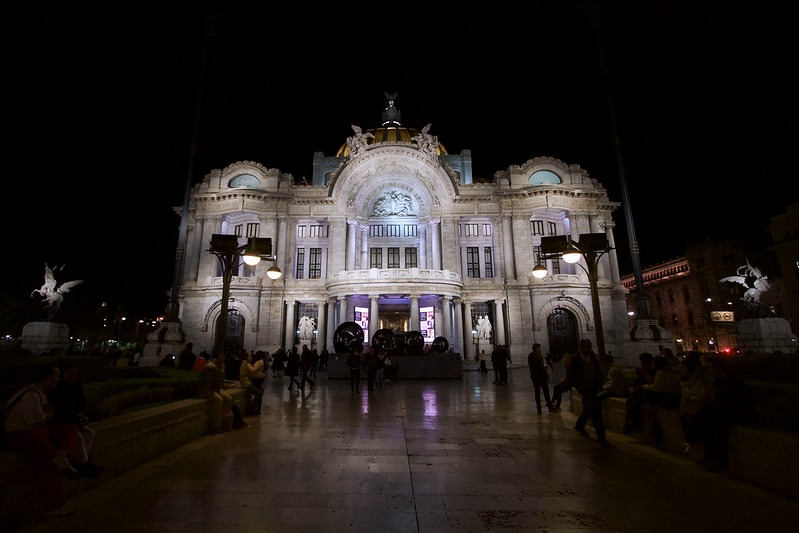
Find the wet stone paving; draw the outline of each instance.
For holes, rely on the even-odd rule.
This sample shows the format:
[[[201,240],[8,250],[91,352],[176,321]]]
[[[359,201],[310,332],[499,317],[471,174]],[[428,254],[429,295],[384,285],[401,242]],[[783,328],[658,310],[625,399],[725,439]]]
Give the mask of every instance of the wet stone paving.
[[[610,448],[600,447],[589,425],[589,439],[573,430],[575,418],[565,397],[562,413],[537,415],[527,368],[513,368],[508,385],[493,385],[491,373],[466,372],[463,380],[400,380],[383,384],[372,392],[351,392],[348,380],[329,380],[321,372],[316,387],[303,393],[287,391],[285,378],[267,377],[261,416],[247,418],[249,427],[220,435],[209,435],[70,498],[77,512],[64,518],[35,518],[20,531],[186,532],[340,532],[540,531],[669,532],[756,531],[767,526],[770,533],[799,530],[799,503],[740,482],[723,473],[710,473],[687,458],[661,452],[619,434],[609,433]]]

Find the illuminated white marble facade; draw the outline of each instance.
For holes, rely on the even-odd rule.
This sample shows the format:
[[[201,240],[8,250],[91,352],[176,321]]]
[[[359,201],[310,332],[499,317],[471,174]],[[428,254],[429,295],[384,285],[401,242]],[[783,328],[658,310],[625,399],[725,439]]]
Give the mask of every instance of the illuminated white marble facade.
[[[216,257],[207,252],[213,233],[239,234],[243,244],[247,236],[270,237],[283,277],[275,282],[265,277],[269,262],[242,269],[232,281],[230,308],[236,318],[232,333],[246,350],[271,350],[298,345],[297,322],[301,316],[314,317],[318,326],[313,346],[333,351],[332,336],[339,323],[369,316],[368,335],[383,327],[419,331],[434,326],[428,337],[445,336],[454,351],[473,358],[477,342],[472,331],[479,316],[488,315],[493,326],[491,344],[507,344],[514,359],[521,360],[538,341],[546,352],[571,351],[581,337],[595,340],[589,285],[584,270],[561,261],[548,261],[551,275],[539,280],[531,275],[541,235],[603,233],[614,246],[612,214],[619,204],[609,200],[604,187],[579,166],[540,156],[496,173],[490,180],[472,176],[470,151],[451,156],[425,128],[410,131],[396,121],[351,137],[336,156],[315,155],[313,182],[300,184],[290,175],[246,160],[211,172],[191,190],[185,267],[180,297],[182,329],[198,350],[212,348],[215,324],[220,312],[221,274]],[[606,348],[620,354],[627,327],[625,292],[620,280],[614,249],[599,260],[599,291]]]

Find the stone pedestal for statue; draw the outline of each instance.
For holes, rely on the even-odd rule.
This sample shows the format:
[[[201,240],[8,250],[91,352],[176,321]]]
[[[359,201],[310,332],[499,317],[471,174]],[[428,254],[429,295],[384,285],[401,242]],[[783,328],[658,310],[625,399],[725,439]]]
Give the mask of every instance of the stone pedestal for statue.
[[[624,341],[624,360],[620,362],[626,367],[631,368],[640,366],[639,357],[640,354],[646,352],[650,353],[654,356],[660,354],[663,349],[670,348],[676,355],[676,345],[671,332],[659,326],[656,320],[650,319],[638,319],[630,332],[630,338]]]
[[[162,358],[168,354],[172,354],[176,356],[184,349],[186,342],[186,337],[180,326],[181,322],[162,322],[160,327],[156,330],[147,335],[147,341],[143,347],[142,356],[139,362],[139,366],[155,366],[159,364]]]
[[[796,337],[791,330],[790,324],[786,319],[775,317],[768,317],[764,318],[750,318],[741,320],[738,324],[738,347],[741,353],[757,353],[761,354],[780,353],[796,353],[799,348]]]
[[[37,355],[44,353],[48,353],[53,349],[65,349],[69,341],[69,328],[66,324],[48,321],[28,322],[23,328],[20,346],[25,349]]]
[[[477,355],[483,358],[482,352],[485,351],[485,358],[490,362],[490,357],[492,352],[494,348],[491,343],[490,339],[485,339],[479,338],[477,346]]]

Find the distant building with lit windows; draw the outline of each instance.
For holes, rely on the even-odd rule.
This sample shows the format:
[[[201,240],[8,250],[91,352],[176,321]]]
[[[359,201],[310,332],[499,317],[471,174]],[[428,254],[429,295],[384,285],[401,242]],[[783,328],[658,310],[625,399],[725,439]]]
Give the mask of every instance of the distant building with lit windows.
[[[707,241],[687,247],[684,256],[644,269],[642,273],[651,315],[661,326],[671,332],[679,351],[733,352],[737,349],[738,339],[737,323],[748,316],[742,298],[745,290],[742,285],[730,282],[719,283],[721,279],[735,275],[740,267],[749,262],[763,271],[768,276],[771,289],[762,295],[762,316],[777,316],[782,306],[782,284],[772,256],[764,251],[749,252],[749,257],[745,252],[742,244],[736,241]],[[628,292],[627,296],[630,318],[634,318],[636,286],[634,275],[624,275],[621,280]]]
[[[473,178],[471,153],[450,154],[429,129],[405,128],[393,100],[389,100],[380,127],[361,130],[358,126],[334,156],[314,153],[311,183],[254,162],[241,161],[211,172],[190,191],[186,261],[179,293],[181,328],[198,349],[211,349],[221,308],[222,277],[217,259],[207,251],[212,234],[235,234],[243,244],[248,236],[269,237],[283,277],[273,282],[265,274],[272,263],[265,261],[252,268],[243,264],[231,283],[226,346],[269,351],[299,345],[298,324],[302,316],[314,317],[317,328],[311,346],[333,350],[333,333],[342,322],[355,321],[363,326],[368,341],[378,329],[422,332],[427,343],[442,335],[463,358],[473,358],[477,351],[476,322],[486,316],[492,325],[490,345],[506,344],[515,360],[521,360],[536,341],[551,353],[575,352],[581,337],[596,341],[589,282],[583,269],[554,258],[547,261],[549,274],[540,280],[532,276],[542,236],[603,233],[614,248],[612,215],[620,204],[610,201],[603,186],[579,166],[541,156],[496,172],[490,180]],[[598,289],[607,349],[621,354],[628,331],[627,305],[614,249],[598,261]]]

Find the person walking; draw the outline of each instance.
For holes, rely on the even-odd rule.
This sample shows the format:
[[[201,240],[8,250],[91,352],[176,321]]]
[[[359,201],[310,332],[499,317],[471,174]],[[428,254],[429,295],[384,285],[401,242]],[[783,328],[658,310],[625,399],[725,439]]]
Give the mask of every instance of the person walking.
[[[350,352],[345,363],[349,370],[351,389],[352,392],[356,392],[359,390],[360,372],[362,363],[360,355],[362,351],[362,346],[357,346],[350,349]]]
[[[367,372],[367,379],[368,391],[374,391],[376,377],[380,361],[374,347],[371,347],[364,358],[363,365],[364,368]]]
[[[313,352],[309,349],[307,345],[303,345],[302,353],[300,358],[301,380],[300,389],[305,391],[305,384],[306,382],[310,383],[310,388],[314,389],[315,383],[309,375],[314,363],[314,357]]]
[[[508,363],[510,359],[509,353],[505,345],[497,345],[492,357],[494,359],[493,363],[498,375],[498,385],[507,385],[508,381]]]
[[[583,436],[588,436],[585,427],[590,417],[595,430],[597,439],[602,446],[609,446],[606,436],[602,415],[602,403],[597,397],[604,381],[600,363],[592,348],[592,343],[587,339],[582,339],[579,345],[578,352],[572,359],[570,375],[574,388],[579,392],[582,402],[582,410],[575,424],[575,430]]]
[[[553,408],[553,412],[559,412],[561,408],[562,395],[571,390],[572,386],[570,375],[572,354],[564,353],[562,359],[564,367],[564,375],[560,382],[553,387],[552,400]]]
[[[290,378],[289,383],[288,390],[293,391],[293,385],[297,384],[298,390],[301,388],[302,384],[297,378],[299,376],[301,363],[301,358],[295,347],[288,354],[285,368],[284,375]]]
[[[530,375],[534,388],[534,397],[538,414],[542,414],[541,397],[541,392],[543,391],[545,401],[549,412],[553,412],[554,408],[551,400],[548,386],[549,376],[546,370],[545,362],[540,342],[532,344],[532,350],[528,355],[528,364]]]

